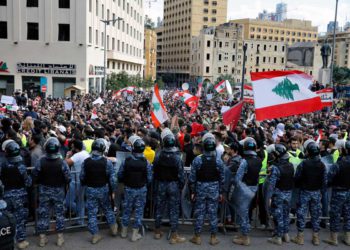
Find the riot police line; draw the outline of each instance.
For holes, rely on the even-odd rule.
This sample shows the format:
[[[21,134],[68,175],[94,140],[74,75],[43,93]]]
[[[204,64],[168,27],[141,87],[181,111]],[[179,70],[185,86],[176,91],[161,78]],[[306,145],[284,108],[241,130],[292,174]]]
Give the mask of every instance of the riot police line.
[[[256,143],[253,138],[248,138],[243,142],[244,156],[229,188],[225,191],[225,178],[224,167],[221,160],[216,158],[215,147],[215,137],[209,132],[202,137],[204,152],[193,161],[189,173],[185,174],[181,153],[175,146],[175,137],[169,129],[164,129],[161,135],[164,147],[157,155],[152,167],[143,156],[145,145],[139,136],[131,136],[132,153],[122,159],[114,165],[103,156],[106,146],[102,138],[93,141],[91,157],[85,160],[78,178],[74,185],[80,198],[83,190],[79,186],[84,187],[85,198],[75,200],[85,204],[75,205],[86,211],[88,229],[92,236],[91,243],[96,244],[103,238],[99,233],[99,210],[104,215],[112,236],[116,236],[120,231],[121,238],[127,238],[129,233],[130,219],[133,213],[131,242],[142,239],[142,222],[147,216],[155,222],[154,238],[159,239],[163,237],[162,223],[167,203],[170,226],[169,243],[174,244],[185,242],[185,238],[178,234],[178,226],[181,221],[194,222],[194,234],[190,241],[198,245],[202,243],[201,232],[207,215],[210,228],[210,244],[215,245],[219,243],[217,236],[219,221],[224,224],[228,207],[233,206],[241,234],[233,238],[233,243],[246,246],[250,245],[251,222],[249,216],[249,208],[257,191],[262,162],[256,155]],[[319,150],[315,142],[311,140],[304,143],[307,157],[296,169],[290,162],[286,148],[281,144],[274,145],[274,149],[270,152],[275,158],[269,169],[269,174],[265,184],[264,198],[275,225],[273,236],[268,242],[280,245],[291,241],[300,245],[304,244],[304,232],[306,215],[310,209],[313,234],[311,242],[315,245],[319,245],[321,189],[327,186],[327,172],[333,176],[333,194],[331,202],[331,231],[330,238],[324,241],[337,246],[342,206],[347,202],[349,191],[349,166],[350,142],[346,142],[343,149],[344,160],[337,165],[328,166],[328,171],[319,156]],[[64,204],[67,196],[65,188],[78,173],[71,173],[67,164],[59,157],[59,141],[55,138],[49,138],[44,145],[45,153],[28,176],[26,167],[22,164],[18,146],[13,140],[3,144],[6,160],[1,167],[1,179],[5,186],[4,198],[7,202],[7,209],[17,219],[16,232],[17,248],[26,249],[30,243],[26,240],[26,222],[29,210],[25,206],[27,195],[25,187],[32,187],[32,180],[36,184],[34,204],[38,203],[35,215],[35,228],[39,238],[39,246],[43,247],[49,243],[46,235],[49,230],[52,208],[56,219],[55,230],[58,234],[56,244],[61,247],[64,243],[63,231],[67,222],[77,222],[77,226],[85,226],[85,217],[66,217]],[[290,240],[289,233],[291,199],[295,184],[299,191],[297,210],[297,224],[298,234]],[[345,226],[344,244],[350,245],[349,218],[344,216]],[[70,199],[68,214],[72,214],[72,203]],[[120,215],[120,227],[115,218]],[[117,185],[117,178],[125,186]],[[220,219],[218,218],[220,201],[221,205]],[[79,214],[78,208],[74,213]],[[148,216],[143,214],[148,211]]]

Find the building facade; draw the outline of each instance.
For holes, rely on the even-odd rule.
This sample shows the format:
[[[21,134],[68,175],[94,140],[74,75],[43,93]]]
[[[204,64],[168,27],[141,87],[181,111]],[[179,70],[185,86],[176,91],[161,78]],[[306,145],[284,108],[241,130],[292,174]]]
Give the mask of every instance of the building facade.
[[[297,42],[317,42],[318,38],[318,28],[312,25],[311,21],[298,20],[294,19],[288,19],[281,22],[267,21],[263,20],[251,19],[236,19],[229,22],[240,24],[244,27],[244,32],[243,36],[245,40],[257,40],[279,42],[286,42],[287,44],[291,44]]]
[[[333,33],[334,31],[334,27],[337,33],[338,31],[339,33],[339,27],[338,22],[335,23],[334,21],[330,21],[327,26],[327,33]]]
[[[340,67],[345,67],[350,68],[350,30],[346,32],[340,32],[336,33],[336,40],[334,57],[335,65],[336,65]],[[326,36],[322,37],[319,38],[319,44],[323,44],[326,39],[331,47],[332,49],[333,45],[333,34],[327,34]],[[331,59],[330,57],[329,61],[330,63]]]
[[[42,90],[46,90],[46,96],[60,97],[64,96],[64,90],[73,85],[83,92],[99,92],[105,88],[103,79],[104,67],[104,45],[107,50],[107,73],[124,70],[131,74],[142,73],[143,63],[143,26],[143,0],[132,1],[120,0],[88,0],[84,1],[76,0],[0,0],[0,65],[0,92],[10,94],[15,90],[26,91],[32,95],[37,95]],[[105,33],[105,28],[102,20],[110,20],[119,17],[124,19],[118,22],[110,22]],[[41,85],[46,85],[45,89],[41,89]]]
[[[164,15],[162,37],[162,49],[160,52],[162,56],[158,66],[158,75],[163,77],[166,75],[170,75],[174,76],[173,79],[179,83],[189,80],[191,63],[191,37],[199,35],[200,30],[226,22],[227,14],[227,0],[179,0],[175,1],[171,0],[164,0]]]
[[[286,53],[287,43],[279,41],[244,40],[244,30],[243,25],[236,24],[229,22],[216,27],[204,29],[198,37],[193,37],[192,42],[191,65],[191,74],[192,82],[201,77],[205,81],[214,82],[218,81],[218,78],[227,75],[231,76],[236,84],[242,81],[243,59],[243,44],[247,44],[245,75],[245,82],[250,82],[250,72],[259,72],[279,70],[284,70],[286,62]]]
[[[153,81],[156,80],[156,73],[157,55],[156,51],[157,47],[157,34],[155,30],[151,29],[145,29],[145,42],[144,40],[145,46],[144,53],[145,57],[144,78],[151,78]]]
[[[287,19],[287,12],[288,12],[287,8],[287,4],[282,2],[276,5],[275,21],[280,22],[281,22]]]

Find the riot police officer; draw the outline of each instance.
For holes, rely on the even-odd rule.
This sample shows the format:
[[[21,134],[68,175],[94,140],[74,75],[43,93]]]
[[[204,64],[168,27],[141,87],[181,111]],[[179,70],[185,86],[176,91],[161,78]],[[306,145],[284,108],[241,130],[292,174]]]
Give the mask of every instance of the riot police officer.
[[[58,236],[56,244],[61,247],[64,243],[63,233],[64,227],[64,215],[65,187],[70,183],[70,171],[66,162],[62,160],[62,157],[59,152],[60,144],[57,138],[51,136],[44,144],[45,155],[36,164],[32,172],[33,178],[39,185],[39,195],[38,217],[37,230],[39,234],[39,246],[43,247],[49,242],[45,234],[49,228],[50,216],[50,210],[53,209],[56,219],[56,231],[58,232]]]
[[[205,217],[207,211],[209,220],[211,236],[210,241],[211,246],[220,243],[216,236],[218,229],[217,225],[218,221],[217,216],[219,199],[222,201],[224,181],[224,169],[222,159],[216,159],[216,144],[215,137],[210,133],[208,133],[203,136],[202,142],[203,141],[204,154],[195,158],[193,162],[189,178],[190,188],[192,192],[191,198],[195,200],[195,206],[194,213],[195,221],[194,236],[190,241],[195,244],[199,245],[201,244],[201,240],[200,236]]]
[[[124,162],[121,166],[118,173],[118,181],[124,183],[124,190],[123,213],[121,221],[122,222],[121,237],[126,239],[127,235],[127,231],[130,219],[133,209],[135,210],[135,215],[131,240],[133,243],[143,237],[139,234],[139,230],[142,225],[142,221],[147,195],[147,184],[152,182],[152,171],[150,163],[146,159],[143,154],[145,147],[144,141],[138,136],[132,136],[128,139],[132,144],[132,155],[126,158]]]
[[[11,140],[7,140],[2,144],[3,148],[4,146],[6,161],[0,165],[0,178],[4,185],[5,192],[4,193],[4,198],[7,204],[7,211],[12,214],[13,214],[16,219],[16,235],[17,247],[20,249],[24,249],[28,247],[29,243],[26,239],[26,222],[28,215],[27,198],[27,194],[26,187],[31,186],[32,182],[31,177],[27,175],[27,170],[25,165],[23,165],[22,157],[20,155],[20,147],[15,141]]]
[[[262,161],[257,155],[256,151],[257,147],[256,142],[253,138],[247,137],[243,142],[243,152],[244,156],[239,167],[235,179],[236,184],[240,181],[246,184],[252,192],[256,193],[258,189],[258,185],[259,175],[262,165]],[[248,235],[250,231],[249,209],[246,209],[242,214],[238,214],[241,233],[241,235],[234,237],[233,242],[234,244],[243,245],[247,246],[250,245],[250,239]]]
[[[342,157],[337,161],[337,164],[331,166],[328,173],[328,185],[332,187],[332,196],[330,204],[330,238],[324,241],[331,245],[338,245],[338,234],[340,230],[340,225],[341,217],[343,217],[344,225],[344,238],[343,242],[350,247],[350,178],[349,180],[350,172],[350,141],[346,141],[345,145],[341,149],[342,153]]]
[[[309,139],[304,143],[304,147],[306,150],[306,155],[307,159],[300,163],[296,170],[295,177],[295,181],[296,187],[300,188],[300,193],[297,204],[297,225],[298,233],[296,237],[292,239],[292,242],[300,245],[304,245],[304,239],[305,219],[308,209],[310,209],[312,229],[313,229],[312,242],[316,246],[320,244],[319,236],[321,208],[321,190],[326,188],[327,178],[327,174],[325,166],[321,161],[319,153],[320,153],[318,146],[313,140]]]
[[[287,243],[290,243],[289,231],[290,217],[289,219],[290,208],[290,204],[292,196],[292,192],[294,185],[294,168],[293,164],[288,161],[290,156],[285,146],[281,144],[276,144],[274,152],[275,157],[275,161],[271,167],[271,174],[269,177],[269,188],[272,192],[271,205],[271,212],[275,226],[274,233],[274,237],[269,239],[268,241],[273,244],[282,245],[282,240]]]
[[[14,216],[7,212],[6,209],[7,205],[5,201],[3,199],[4,191],[4,187],[0,179],[0,249],[3,250],[13,250],[14,248],[14,240],[16,232],[16,224]]]
[[[154,238],[159,239],[163,236],[160,228],[162,216],[166,203],[168,203],[171,228],[171,235],[169,243],[173,244],[185,242],[185,238],[179,236],[177,232],[180,207],[181,191],[184,185],[184,169],[180,151],[175,145],[175,138],[172,132],[166,127],[161,134],[161,138],[163,142],[163,148],[157,154],[153,164],[154,174],[154,178],[156,181],[156,189],[155,220],[155,227]]]
[[[91,150],[91,157],[88,158],[83,162],[80,175],[80,179],[83,186],[86,186],[85,194],[86,196],[86,205],[88,217],[88,229],[92,236],[91,243],[94,244],[98,243],[103,237],[98,233],[99,231],[97,223],[97,214],[100,207],[104,214],[111,231],[112,236],[116,236],[118,231],[115,215],[112,207],[111,200],[109,195],[111,190],[115,190],[116,184],[116,174],[111,161],[104,157],[104,153],[106,149],[104,139],[97,139],[92,143]]]

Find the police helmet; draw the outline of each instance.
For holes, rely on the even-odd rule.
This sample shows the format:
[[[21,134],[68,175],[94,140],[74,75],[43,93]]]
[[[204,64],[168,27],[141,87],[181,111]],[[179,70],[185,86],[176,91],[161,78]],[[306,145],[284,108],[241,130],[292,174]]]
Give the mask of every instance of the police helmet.
[[[278,158],[282,157],[283,155],[287,153],[287,151],[286,147],[282,144],[275,144],[275,153]]]
[[[216,149],[216,141],[214,135],[211,133],[206,133],[203,137],[203,139],[202,137],[204,151],[209,152],[215,151]]]
[[[5,155],[7,159],[13,162],[18,162],[22,160],[22,157],[20,155],[20,146],[14,141],[10,141],[5,147]]]
[[[138,139],[134,142],[132,147],[133,153],[140,153],[140,154],[144,152],[145,148],[145,143],[141,138],[139,139]]]
[[[346,155],[350,155],[350,141],[346,141],[344,145],[344,154]]]
[[[255,139],[251,138],[252,137],[248,137],[244,140],[243,147],[244,151],[256,151],[257,147],[257,145]]]
[[[312,157],[317,156],[321,153],[320,152],[319,148],[315,142],[311,142],[307,145],[306,149],[306,153],[307,151],[308,156]]]
[[[104,153],[106,149],[106,145],[104,139],[98,138],[100,139],[97,139],[93,142],[91,148],[93,156],[94,155],[103,155],[103,153]]]
[[[2,210],[6,208],[7,206],[6,202],[3,200],[4,190],[4,186],[1,180],[0,181],[0,210]]]
[[[174,147],[175,145],[175,139],[174,135],[167,135],[163,140],[163,144],[165,148],[167,148]]]
[[[57,138],[55,137],[51,137],[49,138],[48,138],[44,145],[44,149],[48,158],[51,159],[56,159],[60,157],[59,151],[60,145],[60,144]]]

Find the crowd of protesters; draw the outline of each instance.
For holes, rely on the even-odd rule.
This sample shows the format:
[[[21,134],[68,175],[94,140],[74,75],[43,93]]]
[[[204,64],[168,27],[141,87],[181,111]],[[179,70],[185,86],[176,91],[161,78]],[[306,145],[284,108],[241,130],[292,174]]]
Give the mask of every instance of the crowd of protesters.
[[[118,205],[109,202],[115,199],[115,191],[120,183],[127,183],[125,190],[126,196],[122,204],[123,215],[121,233],[122,238],[126,238],[131,211],[128,207],[133,205],[144,209],[146,198],[138,198],[139,194],[146,196],[147,192],[133,182],[125,171],[133,167],[145,168],[142,187],[151,185],[153,177],[162,184],[155,195],[159,199],[170,203],[171,244],[180,243],[186,240],[177,233],[179,198],[167,200],[166,196],[174,197],[171,181],[176,181],[179,192],[185,188],[183,167],[189,167],[189,188],[190,198],[194,203],[195,231],[191,243],[201,244],[200,235],[207,205],[209,215],[211,236],[210,243],[215,246],[219,242],[216,236],[218,207],[220,202],[230,203],[233,186],[238,182],[244,182],[255,195],[246,214],[241,214],[227,204],[227,214],[222,223],[240,225],[241,234],[233,239],[236,244],[249,245],[250,222],[254,209],[258,208],[260,224],[266,228],[271,228],[270,214],[274,222],[274,237],[268,240],[277,245],[290,241],[288,231],[290,212],[297,215],[298,235],[291,240],[298,244],[304,244],[305,215],[310,209],[312,220],[310,226],[313,230],[313,244],[319,245],[319,226],[328,227],[327,220],[320,220],[321,215],[325,217],[331,216],[330,223],[331,235],[327,243],[337,245],[340,219],[336,216],[344,215],[344,243],[350,246],[350,178],[341,182],[340,197],[335,196],[343,207],[334,207],[326,188],[332,186],[328,178],[334,178],[340,170],[349,173],[350,163],[348,159],[350,152],[347,142],[350,125],[350,114],[344,101],[336,99],[333,107],[318,112],[258,122],[254,119],[254,106],[245,103],[240,121],[233,131],[223,124],[221,110],[223,106],[233,106],[238,100],[228,100],[226,95],[215,95],[209,101],[204,94],[195,113],[179,98],[174,98],[176,90],[170,89],[162,92],[169,120],[156,129],[153,125],[150,113],[152,109],[152,92],[139,90],[114,99],[111,92],[99,95],[89,94],[66,99],[44,98],[29,99],[25,94],[16,94],[18,111],[8,111],[4,108],[0,109],[0,124],[1,156],[0,177],[5,187],[4,199],[8,204],[7,209],[11,212],[16,212],[17,226],[17,246],[23,250],[30,244],[26,239],[25,226],[28,217],[35,215],[35,203],[39,202],[37,230],[40,235],[39,246],[47,245],[46,233],[50,216],[48,209],[55,208],[56,214],[57,245],[63,246],[64,212],[69,207],[79,219],[76,223],[84,225],[84,216],[88,215],[88,226],[94,244],[101,240],[96,221],[98,209],[104,212],[113,237],[119,232],[113,208]],[[305,186],[307,171],[301,170],[313,160],[321,167],[325,165],[314,159],[330,156],[338,171],[323,171],[315,182]],[[133,226],[132,241],[140,240],[141,236],[138,231],[144,211],[135,209],[135,222]],[[130,164],[125,161],[118,171],[115,167],[118,152],[131,152],[135,157]],[[167,154],[176,164],[175,177],[163,173]],[[264,204],[265,196],[264,186],[266,182],[273,183],[269,188],[272,193],[270,208]],[[155,239],[161,239],[161,213],[156,213]],[[292,177],[288,179],[288,171],[280,170],[279,165],[293,166]],[[35,200],[33,187],[39,183],[39,199]],[[105,164],[104,172],[91,169],[94,164],[98,166]],[[56,175],[50,176],[46,166],[55,167]],[[11,174],[23,176],[14,181],[6,180]],[[280,198],[287,200],[287,207],[280,208]],[[18,171],[3,171],[9,166],[17,166]],[[72,109],[65,109],[65,101],[72,102]],[[104,104],[92,104],[100,96]],[[282,186],[281,179],[293,185]],[[138,160],[144,156],[148,164]],[[156,200],[156,207],[164,209]],[[201,166],[205,166],[206,172],[201,171]],[[61,184],[68,188],[60,189]],[[127,201],[137,203],[129,205]],[[108,186],[102,188],[101,183]],[[139,190],[133,193],[133,188]]]

